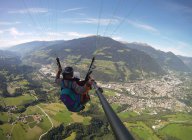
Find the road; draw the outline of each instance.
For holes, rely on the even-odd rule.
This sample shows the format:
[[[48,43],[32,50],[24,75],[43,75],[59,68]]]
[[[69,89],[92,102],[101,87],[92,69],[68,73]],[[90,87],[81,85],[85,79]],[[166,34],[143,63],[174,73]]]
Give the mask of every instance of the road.
[[[44,135],[48,133],[48,131],[50,131],[53,127],[53,123],[50,117],[49,116],[40,106],[36,105],[45,115],[45,117],[46,115],[51,123],[51,128],[44,133],[39,137],[39,140],[41,140],[41,139]]]
[[[12,127],[10,134],[10,137],[9,135],[8,140],[10,140],[12,135],[13,130],[16,124],[15,123]]]
[[[47,113],[38,105],[35,106],[38,107],[45,115],[46,116],[47,116],[51,124],[51,128],[40,136],[39,139],[40,140],[41,140],[41,139],[44,135],[48,133],[48,131],[50,131],[53,127],[53,123],[51,119]],[[34,95],[33,95],[36,100],[38,100],[38,98]]]

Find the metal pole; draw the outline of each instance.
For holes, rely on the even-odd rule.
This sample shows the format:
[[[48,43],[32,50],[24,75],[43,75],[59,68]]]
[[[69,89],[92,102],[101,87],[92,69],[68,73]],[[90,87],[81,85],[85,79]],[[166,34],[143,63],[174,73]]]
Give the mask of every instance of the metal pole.
[[[95,81],[93,84],[93,88],[95,89],[101,103],[107,117],[110,124],[115,135],[117,140],[134,140],[133,136],[132,136],[128,130],[124,125],[116,114],[111,107],[105,98],[102,93],[104,91],[99,87],[97,85]]]

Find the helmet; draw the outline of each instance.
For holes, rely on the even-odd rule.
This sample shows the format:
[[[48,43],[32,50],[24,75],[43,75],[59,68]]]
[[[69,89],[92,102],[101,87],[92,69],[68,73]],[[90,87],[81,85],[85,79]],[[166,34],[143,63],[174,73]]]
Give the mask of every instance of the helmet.
[[[64,76],[62,77],[69,76],[73,77],[73,68],[71,67],[65,67],[65,68],[62,74]]]

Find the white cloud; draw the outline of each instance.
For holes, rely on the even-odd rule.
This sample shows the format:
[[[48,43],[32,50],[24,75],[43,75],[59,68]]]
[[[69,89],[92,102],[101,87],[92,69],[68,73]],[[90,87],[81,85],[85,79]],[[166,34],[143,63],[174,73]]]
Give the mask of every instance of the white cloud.
[[[10,28],[2,30],[0,30],[0,34],[4,34],[2,38],[8,37],[12,38],[13,36],[15,38],[21,36],[30,36],[30,35],[34,36],[34,33],[28,33],[19,31],[17,28],[13,27]]]
[[[20,36],[22,35],[16,37],[12,36],[11,38],[11,36],[2,38],[0,38],[0,50],[3,46],[4,48],[9,47],[23,43],[34,41],[36,40],[37,41],[44,41],[48,40],[47,41],[51,39],[44,35],[42,36],[39,35],[41,34],[27,33],[23,33],[23,36]],[[17,35],[17,31],[12,30],[14,34],[15,32]]]
[[[82,16],[86,16],[86,14],[84,13],[78,13],[80,12],[76,13],[77,15]]]
[[[13,27],[14,28],[10,28],[9,31],[9,33],[14,36],[21,35],[23,34],[21,33],[17,30],[17,29]]]
[[[65,33],[68,37],[75,38],[85,37],[93,35],[94,34],[88,34],[75,32],[65,32]]]
[[[94,34],[90,34],[75,32],[58,32],[60,33],[56,32],[51,32],[47,33],[48,38],[52,38],[52,40],[58,39],[56,40],[61,39],[66,39],[64,40],[68,39],[66,40],[71,39],[85,37],[93,35]]]
[[[192,45],[191,45],[187,43],[182,41],[178,41],[178,43],[177,41],[178,47],[183,48],[191,48],[192,46]]]
[[[24,14],[29,13],[33,14],[44,13],[48,13],[49,11],[53,11],[53,10],[54,9],[49,10],[51,9],[41,8],[26,8],[28,9],[14,10],[10,11],[7,13],[14,14]],[[72,8],[61,11],[55,10],[54,11],[57,12],[67,13],[68,12],[77,11],[83,9],[84,9],[84,7],[81,7],[77,8]]]
[[[174,41],[174,44],[172,39],[172,42],[167,42],[165,39],[164,42],[160,43],[162,42],[156,43],[158,42],[154,43],[148,43],[153,45],[152,46],[152,47],[156,47],[155,48],[165,52],[170,52],[168,51],[172,52],[177,55],[189,56],[192,57],[192,47],[191,47],[192,45],[189,44],[185,42],[181,41]]]
[[[84,7],[80,7],[78,8],[74,8],[66,9],[62,11],[64,13],[69,12],[76,11],[84,9]]]
[[[27,9],[16,10],[10,11],[7,13],[16,14],[23,14],[30,13],[34,14],[41,13],[46,13],[49,11],[47,9],[43,8],[29,8]]]
[[[125,39],[121,38],[123,37],[117,36],[112,36],[114,37],[110,37],[113,39],[121,42],[125,42]]]
[[[110,21],[111,24],[118,24],[119,22],[119,20],[114,18],[115,19],[109,19],[105,18],[101,19],[93,18],[82,18],[80,19],[62,19],[62,22],[72,23],[81,24],[79,23],[84,24],[93,24],[97,25],[99,23],[101,25],[108,25]]]
[[[22,33],[21,33],[14,27],[11,28],[2,30],[0,30],[0,34],[4,33],[5,35],[5,36],[9,34],[9,35],[15,36],[24,34]],[[7,34],[7,33],[8,33],[8,34]]]
[[[13,36],[11,37],[24,36],[30,34],[28,33],[20,32],[17,28],[13,27],[12,28],[6,29],[5,28],[4,33],[9,33],[9,35]]]
[[[11,37],[5,37],[0,39],[0,48],[3,47],[8,47],[19,44],[36,40],[42,41],[59,40],[70,40],[72,39],[84,37],[91,36],[92,34],[83,33],[75,32],[50,32],[42,34],[27,33],[23,33],[19,32],[16,28],[10,28],[12,29],[8,29],[4,32],[7,32],[13,36]]]
[[[14,22],[1,21],[0,20],[0,25],[12,25],[19,24],[22,23],[18,21]]]
[[[156,30],[156,28],[152,26],[147,24],[143,24],[135,21],[129,20],[127,20],[128,23],[138,28],[148,31],[158,33],[159,32],[157,28]]]

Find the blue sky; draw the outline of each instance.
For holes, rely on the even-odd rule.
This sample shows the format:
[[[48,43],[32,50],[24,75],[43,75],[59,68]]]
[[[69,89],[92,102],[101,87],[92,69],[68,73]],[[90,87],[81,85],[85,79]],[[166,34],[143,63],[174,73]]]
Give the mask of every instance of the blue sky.
[[[0,48],[7,47],[18,44],[35,40],[66,40],[93,35],[98,35],[111,37],[117,40],[131,42],[147,43],[157,49],[165,51],[172,51],[173,53],[192,57],[192,0],[0,0]]]

